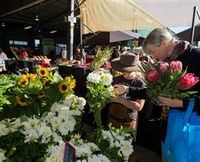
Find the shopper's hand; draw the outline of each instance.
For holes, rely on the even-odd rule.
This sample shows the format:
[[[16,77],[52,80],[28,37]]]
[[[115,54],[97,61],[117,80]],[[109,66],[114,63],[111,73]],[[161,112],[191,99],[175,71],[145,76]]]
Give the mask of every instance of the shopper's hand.
[[[128,88],[128,86],[116,84],[115,86],[114,84],[114,90],[118,92],[119,95],[126,93],[128,93],[129,86]]]
[[[116,97],[114,97],[112,98],[112,102],[121,103],[122,99],[122,97],[120,96]]]
[[[175,99],[163,97],[160,96],[159,99],[163,105],[166,105],[172,107],[183,107],[183,100],[177,99]]]

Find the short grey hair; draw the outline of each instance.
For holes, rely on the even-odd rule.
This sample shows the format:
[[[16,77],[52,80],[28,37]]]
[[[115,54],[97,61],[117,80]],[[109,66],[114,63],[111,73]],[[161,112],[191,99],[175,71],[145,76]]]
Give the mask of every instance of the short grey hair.
[[[170,32],[164,29],[157,28],[155,29],[149,33],[149,34],[146,38],[143,43],[142,48],[145,53],[150,53],[149,50],[149,46],[159,47],[160,46],[162,41],[164,40],[168,42],[170,42],[174,40],[176,40],[176,38],[174,38]]]

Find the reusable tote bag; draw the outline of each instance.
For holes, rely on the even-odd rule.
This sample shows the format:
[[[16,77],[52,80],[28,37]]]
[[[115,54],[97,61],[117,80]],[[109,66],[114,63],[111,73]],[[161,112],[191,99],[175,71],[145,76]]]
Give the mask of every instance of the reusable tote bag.
[[[167,129],[167,133],[163,149],[164,154],[168,162],[200,162],[200,116],[196,115],[196,112],[193,112],[194,104],[194,99],[190,99],[186,112],[178,111],[180,110],[175,110],[171,109],[169,113],[168,124]]]

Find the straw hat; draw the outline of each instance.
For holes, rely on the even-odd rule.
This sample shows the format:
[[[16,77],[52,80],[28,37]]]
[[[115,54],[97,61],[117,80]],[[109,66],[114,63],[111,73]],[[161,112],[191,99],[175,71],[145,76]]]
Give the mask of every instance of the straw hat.
[[[140,66],[139,56],[134,54],[135,53],[128,53],[126,54],[120,56],[122,57],[114,59],[113,59],[111,63],[113,69],[120,72],[129,72],[136,71],[140,71],[142,70],[138,67]]]

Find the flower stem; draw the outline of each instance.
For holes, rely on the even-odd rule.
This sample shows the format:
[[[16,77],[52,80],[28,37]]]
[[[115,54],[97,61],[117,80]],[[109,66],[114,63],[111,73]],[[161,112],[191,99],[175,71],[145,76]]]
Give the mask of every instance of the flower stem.
[[[101,110],[99,109],[95,109],[94,112],[94,116],[96,123],[99,128],[103,128],[102,124],[101,115]]]

